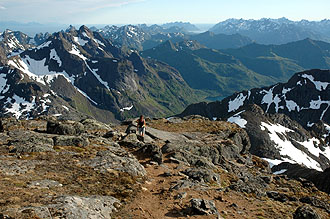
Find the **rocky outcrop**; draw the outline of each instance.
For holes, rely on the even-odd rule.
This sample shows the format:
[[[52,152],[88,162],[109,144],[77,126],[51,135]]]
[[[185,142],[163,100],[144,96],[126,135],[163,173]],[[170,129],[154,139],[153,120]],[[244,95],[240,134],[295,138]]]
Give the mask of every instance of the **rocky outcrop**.
[[[284,175],[272,175],[267,162],[249,153],[250,144],[247,133],[236,125],[227,122],[213,121],[197,116],[174,120],[168,123],[166,119],[148,120],[148,127],[152,126],[159,137],[147,135],[152,141],[145,143],[133,133],[123,133],[124,127],[102,124],[92,120],[85,120],[78,122],[41,118],[37,120],[17,121],[10,119],[3,119],[1,124],[12,124],[12,126],[4,125],[0,137],[0,217],[7,218],[144,218],[185,217],[201,215],[222,218],[241,217],[254,218],[262,215],[268,218],[277,218],[280,212],[283,217],[291,217],[296,208],[304,203],[314,207],[318,215],[323,217],[329,213],[328,196],[316,188],[311,181],[300,178],[294,180]],[[36,137],[41,138],[40,142],[50,139],[53,150],[47,151],[11,151],[16,140],[30,141],[37,145]],[[47,133],[47,125],[50,120],[61,125],[78,124],[79,130],[85,130],[79,135],[53,134]],[[277,122],[285,121],[283,117],[278,117]],[[172,140],[165,140],[165,136],[170,136]],[[23,148],[30,148],[25,145],[21,144]],[[256,206],[260,207],[256,212]]]
[[[64,196],[56,199],[54,204],[51,204],[47,206],[37,207],[28,207],[20,209],[17,211],[32,216],[40,218],[49,219],[53,218],[53,214],[61,218],[68,218],[72,219],[77,218],[87,219],[92,218],[108,219],[111,218],[111,214],[119,208],[120,204],[119,200],[113,197],[109,196],[91,196],[87,197],[71,196]]]
[[[330,168],[328,168],[322,172],[307,168],[303,166],[296,164],[294,164],[286,163],[285,162],[280,164],[273,167],[272,166],[272,170],[273,172],[277,172],[283,170],[284,170],[284,174],[292,178],[296,179],[303,178],[311,182],[320,190],[325,192],[329,194],[330,193],[330,189],[328,181],[330,180]]]
[[[193,212],[194,213],[200,215],[208,215],[219,214],[217,209],[216,209],[215,205],[213,201],[198,199],[191,199],[191,208]]]
[[[321,219],[320,217],[311,207],[307,206],[301,206],[294,212],[293,217],[293,219]]]
[[[95,158],[85,161],[84,164],[89,166],[96,170],[103,172],[111,171],[116,170],[114,171],[124,172],[134,176],[145,176],[146,172],[144,168],[132,154],[119,147],[118,148],[114,147],[109,147],[108,150],[104,151],[100,151],[97,153]]]
[[[85,130],[84,125],[79,122],[73,121],[59,122],[61,121],[48,121],[47,124],[47,133],[51,134],[66,135],[79,135],[85,132]]]

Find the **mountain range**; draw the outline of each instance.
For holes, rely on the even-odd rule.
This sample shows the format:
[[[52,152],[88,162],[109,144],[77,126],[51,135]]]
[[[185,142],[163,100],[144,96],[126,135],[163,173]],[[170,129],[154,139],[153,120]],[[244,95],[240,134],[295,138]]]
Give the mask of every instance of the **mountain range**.
[[[97,32],[93,32],[83,25],[79,30],[72,29],[71,31],[54,33],[42,45],[22,51],[18,48],[19,55],[13,54],[7,50],[6,54],[10,54],[2,61],[6,63],[1,68],[1,116],[13,115],[19,118],[28,118],[43,114],[58,114],[75,117],[77,111],[86,115],[93,116],[102,121],[113,121],[141,113],[156,116],[167,115],[182,110],[188,104],[199,98],[182,78],[179,72],[166,64],[151,60],[146,60],[140,57],[137,53],[123,50],[113,45],[110,41],[105,39]]]
[[[329,167],[330,163],[330,125],[330,112],[329,108],[330,104],[330,70],[309,70],[295,74],[287,83],[281,83],[273,85],[269,87],[257,88],[250,90],[236,93],[220,101],[212,102],[208,103],[204,102],[189,106],[180,116],[194,115],[197,114],[216,120],[226,120],[246,129],[251,141],[250,153],[264,158],[274,166],[274,169],[283,173],[287,171],[289,167],[280,169],[275,166],[285,162],[302,164],[306,167],[322,171]]]
[[[104,38],[109,39],[119,46],[123,46],[140,51],[150,49],[168,40],[175,42],[179,42],[185,40],[195,40],[208,47],[213,49],[217,49],[238,48],[249,44],[253,42],[252,40],[239,34],[228,35],[226,34],[215,34],[211,32],[206,32],[197,34],[193,34],[185,29],[196,30],[196,27],[189,23],[183,23],[177,22],[160,26],[158,25],[154,25],[148,26],[144,24],[140,25],[125,25],[120,27],[116,26],[106,26],[103,28],[91,28],[95,31],[101,33]]]
[[[306,38],[310,38],[316,40],[330,41],[330,20],[314,21],[300,20],[302,21],[292,21],[285,18],[273,19],[265,18],[262,19],[258,20],[249,19],[251,20],[239,19],[228,19],[222,22],[220,22],[209,30],[215,33],[233,34],[237,33],[250,38],[258,43],[265,44],[282,44],[295,41],[301,40]]]
[[[289,79],[294,73],[308,69],[318,68],[325,69],[330,68],[330,44],[320,41],[316,41],[309,39],[281,45],[262,45],[254,43],[246,46],[235,49],[218,50],[210,49],[194,41],[188,40],[177,43],[170,42],[166,42],[154,48],[141,52],[142,57],[156,59],[172,66],[179,70],[183,77],[192,88],[211,92],[210,97],[215,97],[220,99],[242,90],[269,85],[279,82],[283,82]]]
[[[278,45],[264,45],[254,42],[252,38],[235,33],[218,33],[208,32],[192,35],[182,30],[194,27],[186,23],[175,23],[166,25],[144,25],[108,26],[101,28],[73,27],[51,34],[38,34],[33,38],[21,32],[7,30],[0,34],[0,122],[2,161],[0,165],[3,173],[21,174],[22,168],[37,173],[36,168],[46,174],[54,169],[52,165],[39,165],[40,160],[46,160],[57,165],[53,174],[60,174],[56,180],[67,180],[57,168],[67,164],[65,174],[72,175],[84,168],[78,177],[98,175],[93,183],[100,191],[87,193],[93,195],[103,193],[109,182],[136,184],[143,193],[147,191],[136,178],[124,178],[130,176],[152,176],[151,181],[144,184],[150,189],[150,197],[158,196],[163,201],[164,195],[171,194],[171,200],[184,199],[184,193],[170,193],[174,191],[202,191],[212,187],[212,200],[231,209],[238,207],[228,205],[222,195],[237,194],[240,201],[245,193],[248,203],[259,199],[264,203],[267,198],[282,202],[290,201],[293,206],[303,203],[308,203],[324,210],[322,216],[330,212],[328,202],[319,200],[319,190],[330,194],[329,180],[330,160],[330,75],[330,66],[330,43],[309,38]],[[303,26],[314,34],[311,28],[321,24],[326,28],[327,21],[315,23],[265,19],[254,33],[268,37],[276,30],[283,38],[287,32],[280,29]],[[65,200],[58,205],[47,200],[37,204],[47,210],[47,215],[70,208]],[[136,126],[134,118],[142,114],[147,117],[148,127],[143,139],[135,134]],[[78,179],[74,177],[70,180],[73,190],[83,188],[81,195],[90,190],[89,186],[76,185]],[[123,186],[123,191],[115,187],[107,193],[119,197],[132,188]],[[118,123],[125,120],[120,126],[103,124],[97,121]],[[104,213],[93,211],[99,206],[88,210],[92,216]],[[239,26],[249,28],[248,22],[259,23],[250,19]],[[100,197],[92,196],[91,203],[100,203]],[[313,198],[305,197],[306,191],[313,193]],[[150,159],[150,165],[142,166],[139,161],[144,163]],[[31,178],[28,171],[24,177],[24,181]],[[29,188],[21,182],[11,185],[23,185],[24,189]],[[31,213],[35,210],[25,210],[20,213]],[[46,211],[37,209],[38,216]],[[123,124],[129,125],[123,134]],[[199,208],[206,208],[212,204],[204,204]],[[176,210],[166,215],[177,215]],[[32,179],[41,179],[38,173]],[[68,188],[66,182],[59,187]],[[187,210],[186,216],[191,214],[192,210]],[[285,216],[290,217],[293,212],[288,212]],[[72,214],[69,210],[62,215]],[[292,182],[288,177],[298,179]],[[105,183],[100,186],[101,177]],[[7,181],[9,176],[0,180]],[[134,155],[125,150],[134,151]],[[284,37],[290,41],[294,38]],[[162,167],[165,172],[159,172]]]

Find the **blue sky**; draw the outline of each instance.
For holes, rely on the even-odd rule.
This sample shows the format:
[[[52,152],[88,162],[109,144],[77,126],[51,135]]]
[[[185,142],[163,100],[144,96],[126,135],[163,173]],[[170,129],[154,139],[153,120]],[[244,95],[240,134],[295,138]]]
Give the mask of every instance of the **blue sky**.
[[[145,23],[149,24],[158,23],[158,24],[176,21],[181,21],[195,23],[217,23],[226,19],[232,18],[258,19],[263,17],[272,18],[286,17],[292,20],[299,20],[303,19],[314,20],[330,19],[330,0],[0,0],[0,21],[37,22],[42,23],[53,22],[67,24],[129,24]]]

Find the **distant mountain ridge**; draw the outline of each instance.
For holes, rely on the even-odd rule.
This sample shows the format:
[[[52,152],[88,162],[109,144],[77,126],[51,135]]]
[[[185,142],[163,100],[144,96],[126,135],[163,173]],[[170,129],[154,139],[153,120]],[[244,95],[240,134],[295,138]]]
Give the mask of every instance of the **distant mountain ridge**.
[[[249,19],[251,20],[239,19],[228,19],[215,25],[209,30],[215,33],[232,34],[238,33],[242,35],[250,38],[258,43],[265,44],[282,44],[295,41],[301,40],[306,38],[310,38],[315,40],[319,40],[326,41],[330,42],[330,20],[323,20],[319,22],[303,20],[298,22],[289,20],[285,18],[276,19],[272,19],[262,18],[264,19],[257,20]]]
[[[280,83],[267,87],[253,89],[236,93],[226,98],[221,101],[213,102],[206,104],[202,103],[195,105],[189,106],[181,115],[193,114],[189,110],[196,111],[193,109],[200,109],[203,115],[212,118],[214,117],[223,118],[241,111],[241,107],[253,104],[260,106],[266,113],[280,113],[285,114],[302,125],[304,128],[309,128],[321,120],[329,124],[330,124],[330,70],[319,70],[315,69],[298,73],[292,76],[290,80],[286,83]]]
[[[203,47],[203,45],[194,41],[188,40],[178,43],[166,42],[152,49],[141,52],[142,56],[156,59],[165,62],[179,70],[183,77],[192,88],[212,91],[215,96],[224,98],[235,92],[248,89],[270,85],[275,83],[287,81],[294,73],[315,68],[330,69],[330,44],[320,41],[316,41],[309,39],[281,45],[262,45],[254,43],[236,49],[214,50]],[[190,45],[195,45],[188,47],[184,45],[189,42]]]

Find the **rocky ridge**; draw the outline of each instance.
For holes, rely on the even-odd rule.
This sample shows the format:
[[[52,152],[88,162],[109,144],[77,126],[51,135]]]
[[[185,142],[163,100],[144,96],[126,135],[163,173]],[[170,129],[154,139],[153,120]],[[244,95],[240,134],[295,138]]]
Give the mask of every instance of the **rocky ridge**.
[[[57,120],[53,117],[46,117],[28,121],[11,118],[1,120],[0,172],[1,182],[0,217],[5,218],[52,218],[56,217],[71,218],[156,218],[178,217],[209,218],[219,217],[242,218],[264,217],[269,218],[285,218],[307,213],[323,217],[330,216],[329,195],[320,191],[310,182],[291,180],[282,175],[272,175],[268,163],[248,152],[251,145],[246,131],[228,122],[213,121],[197,116],[181,118],[149,120],[146,135],[143,141],[135,133],[134,122],[126,122],[130,126],[117,126],[104,124],[90,119],[79,121]]]
[[[235,123],[246,131],[251,142],[250,152],[265,159],[271,163],[273,172],[285,174],[294,178],[303,177],[314,182],[318,187],[324,191],[329,191],[327,187],[324,183],[328,178],[328,171],[330,162],[329,133],[328,116],[329,70],[312,70],[295,74],[287,83],[274,85],[270,87],[258,89],[254,89],[237,93],[221,101],[208,103],[201,103],[189,106],[180,116],[184,116],[198,114],[216,120],[223,120]]]

